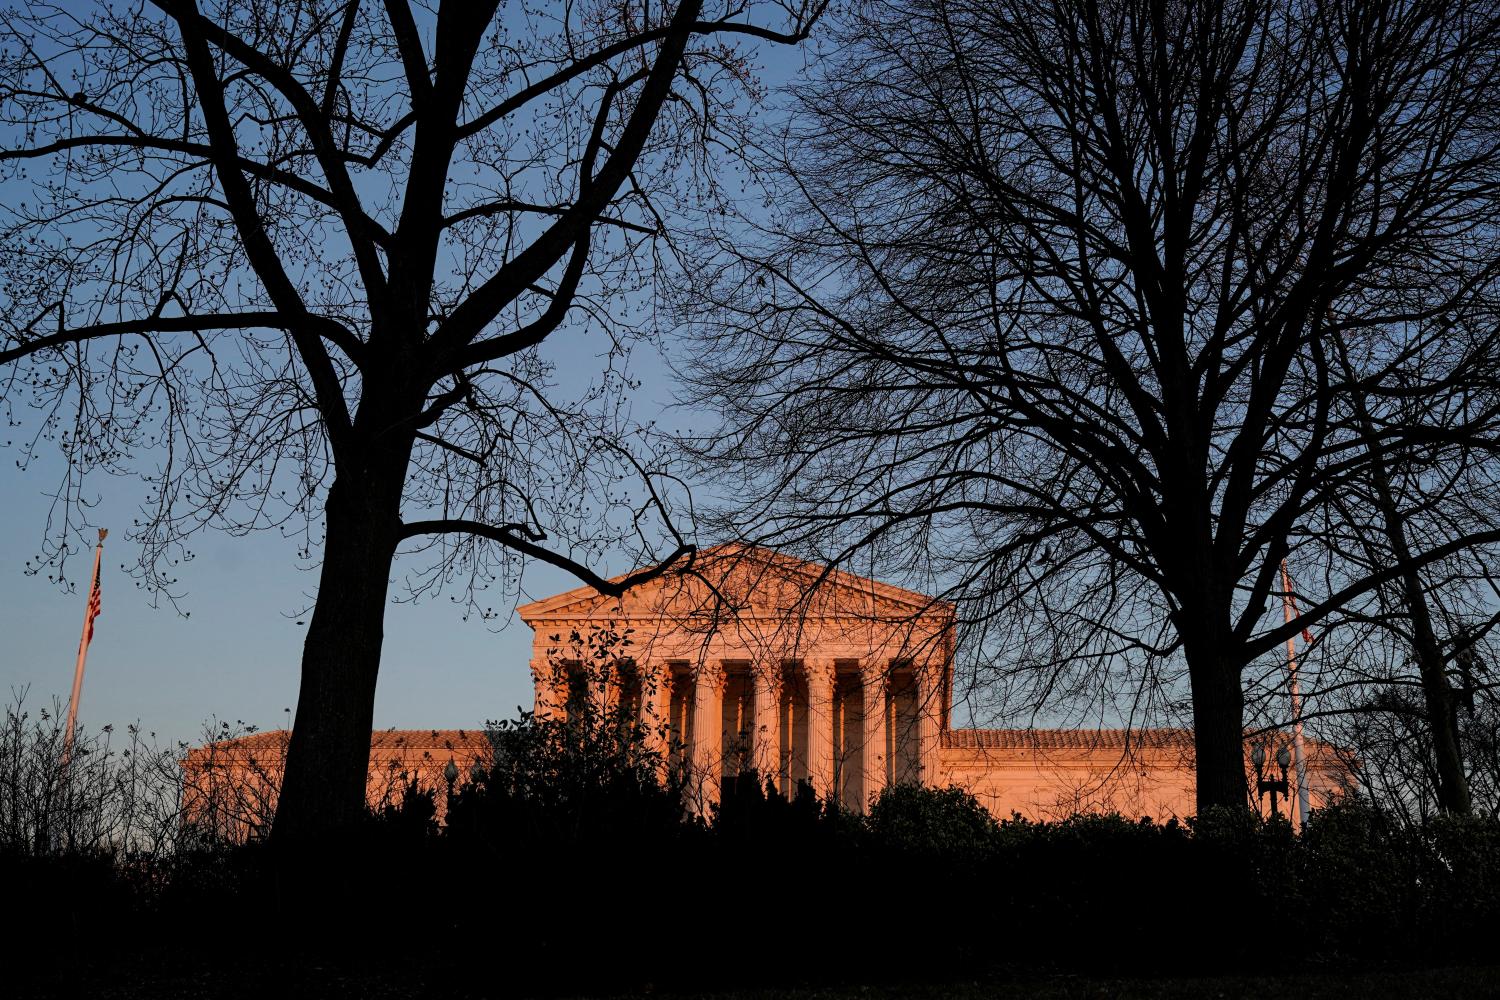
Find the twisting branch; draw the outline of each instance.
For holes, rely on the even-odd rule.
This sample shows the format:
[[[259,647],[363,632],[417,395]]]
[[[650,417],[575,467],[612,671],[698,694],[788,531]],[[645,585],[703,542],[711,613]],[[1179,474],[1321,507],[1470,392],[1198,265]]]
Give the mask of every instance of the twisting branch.
[[[685,572],[690,569],[697,550],[695,545],[682,543],[655,565],[614,579],[600,577],[584,564],[539,545],[548,538],[547,533],[533,526],[521,525],[496,526],[464,519],[434,519],[407,523],[401,527],[398,538],[402,540],[429,534],[468,534],[493,541],[569,573],[605,596],[619,597],[632,588],[652,581],[674,571]]]

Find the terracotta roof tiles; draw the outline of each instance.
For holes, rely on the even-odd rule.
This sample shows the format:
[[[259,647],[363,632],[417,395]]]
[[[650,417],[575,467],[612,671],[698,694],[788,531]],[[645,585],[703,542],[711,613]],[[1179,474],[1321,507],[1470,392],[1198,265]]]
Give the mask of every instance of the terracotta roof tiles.
[[[960,729],[944,731],[941,735],[941,748],[954,750],[1041,751],[1112,751],[1118,753],[1142,750],[1165,750],[1190,753],[1194,751],[1193,730],[1184,728],[1118,729]],[[1338,766],[1339,753],[1332,745],[1309,736],[1304,743],[1309,762],[1323,766]],[[1282,734],[1273,741],[1278,745],[1290,741],[1289,734]]]
[[[423,749],[454,750],[488,750],[491,742],[483,729],[441,729],[397,730],[373,730],[371,737],[371,750]],[[279,749],[285,746],[290,734],[288,730],[271,730],[219,741],[214,745],[221,749],[242,749],[246,750]]]
[[[958,729],[942,732],[942,748],[960,749],[1035,750],[1124,750],[1129,748],[1178,749],[1192,750],[1193,744],[1193,731],[1185,729]]]

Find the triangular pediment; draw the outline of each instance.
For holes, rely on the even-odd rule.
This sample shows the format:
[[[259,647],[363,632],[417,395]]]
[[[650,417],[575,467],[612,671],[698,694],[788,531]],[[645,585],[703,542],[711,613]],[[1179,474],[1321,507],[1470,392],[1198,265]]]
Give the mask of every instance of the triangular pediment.
[[[587,585],[519,607],[518,614],[527,624],[620,617],[627,620],[718,617],[783,620],[792,617],[858,617],[897,620],[952,617],[952,605],[920,593],[757,546],[728,542],[701,551],[686,567],[674,569],[657,579],[632,588],[619,598],[602,595]],[[631,574],[623,574],[612,581],[621,581]]]

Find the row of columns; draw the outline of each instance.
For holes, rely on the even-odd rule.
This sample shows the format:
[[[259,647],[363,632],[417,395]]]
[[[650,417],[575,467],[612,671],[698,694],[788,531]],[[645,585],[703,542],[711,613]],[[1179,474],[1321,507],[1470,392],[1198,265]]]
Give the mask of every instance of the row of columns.
[[[781,711],[786,673],[799,674],[806,689],[806,778],[819,798],[837,794],[835,764],[840,748],[835,745],[836,690],[841,680],[858,677],[862,730],[854,740],[846,732],[840,742],[857,746],[860,788],[856,806],[867,807],[885,786],[888,768],[887,745],[900,739],[889,739],[891,664],[887,661],[809,657],[788,665],[780,661],[755,663],[748,672],[751,683],[750,765],[763,776],[777,777],[781,771]],[[675,676],[670,661],[649,661],[635,666],[640,692],[640,714],[650,751],[667,758],[673,684],[687,681],[683,706],[690,794],[698,807],[705,809],[719,798],[725,755],[722,723],[729,672],[721,659],[704,659]],[[942,710],[941,669],[933,665],[904,666],[915,683],[916,713],[915,725],[917,773],[922,784],[935,785]],[[536,689],[536,714],[543,718],[566,714],[567,681],[549,661],[532,661]],[[608,678],[592,678],[588,694],[597,708],[613,707]],[[847,784],[852,776],[846,772],[839,784]],[[788,734],[795,747],[795,725]]]

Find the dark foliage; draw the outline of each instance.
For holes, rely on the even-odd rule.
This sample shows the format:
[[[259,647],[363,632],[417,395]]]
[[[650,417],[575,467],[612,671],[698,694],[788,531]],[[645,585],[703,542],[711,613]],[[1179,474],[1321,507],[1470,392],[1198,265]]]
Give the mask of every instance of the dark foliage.
[[[678,839],[683,831],[680,789],[674,778],[662,775],[660,761],[642,749],[639,734],[631,727],[609,725],[606,719],[587,725],[538,720],[526,714],[518,723],[503,722],[490,729],[496,752],[491,766],[471,774],[471,781],[455,791],[448,808],[448,837],[457,846],[506,858],[537,847],[564,854],[615,851],[625,854]]]
[[[1185,824],[1089,815],[1040,824],[1015,816],[998,823],[962,790],[893,786],[860,818],[799,789],[789,798],[751,773],[729,782],[721,806],[707,819],[683,815],[672,778],[629,731],[575,728],[527,719],[495,729],[496,758],[463,778],[443,802],[415,787],[332,850],[288,852],[271,844],[177,853],[141,866],[105,853],[5,858],[0,877],[30,904],[9,909],[29,921],[4,939],[27,948],[40,975],[60,947],[105,962],[139,961],[142,953],[215,967],[243,963],[248,951],[415,977],[457,996],[495,988],[524,993],[634,988],[696,989],[773,982],[978,975],[1008,969],[1144,972],[1252,971],[1271,952],[1284,970],[1484,962],[1500,922],[1500,824],[1446,819],[1418,828],[1389,823],[1356,801],[1318,812],[1300,837],[1284,823],[1224,809]]]
[[[867,824],[873,839],[887,848],[911,854],[945,857],[983,857],[995,848],[997,827],[994,819],[973,795],[959,788],[933,789],[906,784],[888,787],[872,807]]]

